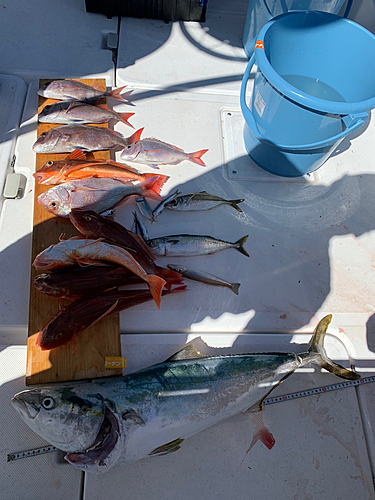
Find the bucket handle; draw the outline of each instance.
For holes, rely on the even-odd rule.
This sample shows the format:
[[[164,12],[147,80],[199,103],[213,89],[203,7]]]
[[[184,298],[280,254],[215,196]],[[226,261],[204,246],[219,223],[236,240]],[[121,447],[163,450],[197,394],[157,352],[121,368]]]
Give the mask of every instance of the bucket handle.
[[[363,113],[355,115],[346,115],[341,118],[347,127],[347,129],[340,133],[327,139],[309,144],[295,145],[283,145],[272,142],[265,138],[258,128],[252,113],[246,103],[246,90],[249,76],[252,68],[255,62],[256,54],[256,50],[261,50],[256,48],[248,63],[242,81],[240,95],[240,103],[242,112],[246,122],[252,131],[256,139],[260,142],[277,148],[286,151],[295,150],[299,151],[303,150],[324,148],[325,147],[330,146],[335,142],[340,140],[356,130],[366,122],[368,118],[368,113]]]

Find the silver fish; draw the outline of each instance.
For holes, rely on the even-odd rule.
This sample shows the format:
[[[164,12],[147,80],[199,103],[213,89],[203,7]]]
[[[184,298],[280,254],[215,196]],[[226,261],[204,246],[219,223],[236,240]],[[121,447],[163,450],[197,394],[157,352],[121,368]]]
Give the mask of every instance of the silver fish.
[[[67,101],[77,100],[94,101],[99,100],[105,97],[110,97],[119,100],[127,102],[132,91],[128,92],[122,96],[121,93],[126,86],[108,91],[104,92],[93,87],[80,82],[79,81],[66,79],[67,80],[57,80],[50,82],[48,82],[38,89],[37,94],[43,97]]]
[[[156,176],[136,184],[131,183],[109,178],[92,178],[67,182],[53,187],[38,196],[38,202],[49,212],[57,216],[68,218],[72,208],[84,208],[92,210],[98,213],[102,213],[112,209],[127,199],[130,195],[140,195],[152,198],[158,200],[161,198],[159,193],[164,181],[160,176]]]
[[[182,256],[195,256],[211,254],[230,248],[234,248],[249,258],[249,255],[243,246],[248,237],[248,235],[233,243],[213,238],[214,237],[203,235],[196,235],[180,234],[150,239],[146,242],[154,256],[173,256],[177,257]]]
[[[180,194],[181,194],[177,189],[176,191],[163,200],[153,211],[152,214],[154,219],[162,213],[166,207],[167,204],[172,202],[172,200],[176,199],[176,197]]]
[[[70,102],[66,101],[62,101],[50,105],[46,105],[41,112],[38,117],[39,122],[46,123],[72,124],[101,123],[105,123],[112,119],[116,122],[121,121],[130,127],[135,128],[128,121],[129,118],[135,114],[133,113],[118,113],[112,110],[102,103],[97,105],[79,101],[74,101]]]
[[[147,201],[144,197],[140,196],[136,198],[136,202],[139,210],[141,214],[152,222],[156,222],[153,216],[153,212],[150,206]]]
[[[237,296],[239,292],[240,283],[231,283],[226,281],[211,274],[205,272],[193,270],[187,268],[183,266],[178,265],[174,265],[168,264],[167,267],[172,270],[181,274],[185,278],[211,285],[216,286],[221,286],[226,287],[233,291]]]
[[[357,379],[361,376],[329,360],[323,345],[326,331],[331,319],[330,314],[320,321],[310,342],[308,351],[299,355],[292,353],[268,353],[227,355],[203,357],[190,345],[164,362],[121,378],[107,378],[91,382],[76,382],[26,390],[15,395],[12,399],[12,405],[26,424],[37,434],[56,447],[67,452],[65,459],[76,468],[89,472],[97,473],[106,472],[116,464],[134,462],[148,456],[154,456],[177,451],[184,439],[194,435],[217,423],[257,405],[260,410],[262,402],[275,387],[298,368],[310,362],[314,362],[340,377],[351,380]]]
[[[143,129],[139,129],[131,136],[127,138],[123,137],[120,133],[106,128],[83,125],[63,125],[42,133],[34,144],[32,148],[35,153],[67,153],[72,152],[76,149],[80,149],[84,151],[91,151],[111,149],[119,147],[125,147],[133,142],[139,140]]]
[[[201,166],[206,166],[200,157],[209,150],[206,149],[191,153],[186,153],[180,148],[153,138],[149,138],[141,140],[136,143],[127,145],[121,153],[121,158],[125,160],[148,165],[157,169],[159,165],[176,165],[185,160],[195,163]]]
[[[133,212],[133,223],[132,232],[133,232],[138,235],[146,242],[147,242],[149,238],[147,230],[142,222],[138,217],[136,212]]]
[[[177,197],[166,203],[165,208],[170,210],[181,211],[193,211],[210,210],[220,205],[225,204],[230,205],[239,212],[243,212],[242,211],[238,204],[244,201],[244,199],[228,200],[209,194],[205,191],[201,191],[203,192],[188,194]]]

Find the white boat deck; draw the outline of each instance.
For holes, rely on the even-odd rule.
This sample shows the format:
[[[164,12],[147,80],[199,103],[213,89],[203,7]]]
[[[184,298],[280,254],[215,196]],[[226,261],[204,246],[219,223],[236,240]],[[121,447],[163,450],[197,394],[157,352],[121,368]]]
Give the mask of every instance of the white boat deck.
[[[151,237],[181,233],[208,234],[231,242],[249,234],[246,246],[250,259],[231,249],[208,257],[160,259],[159,264],[179,263],[241,283],[239,294],[189,281],[189,292],[164,298],[160,312],[151,302],[121,313],[122,348],[128,364],[127,373],[163,361],[193,339],[203,353],[275,351],[301,352],[318,320],[328,313],[334,314],[327,341],[328,354],[336,361],[355,368],[364,377],[375,374],[375,290],[374,265],[375,223],[374,206],[375,178],[374,147],[375,128],[373,115],[365,128],[343,141],[334,155],[310,177],[289,180],[270,175],[251,162],[242,143],[243,120],[239,104],[239,89],[247,61],[241,42],[248,1],[208,0],[206,23],[170,22],[128,18],[119,19],[86,13],[83,0],[40,1],[33,5],[25,0],[2,0],[0,5],[2,45],[0,84],[1,119],[0,184],[11,170],[10,163],[15,153],[14,171],[27,177],[24,197],[0,200],[0,427],[0,497],[9,500],[77,499],[146,500],[258,498],[273,500],[340,498],[374,499],[375,444],[373,431],[375,383],[267,406],[261,417],[277,441],[270,451],[259,441],[249,450],[259,415],[233,417],[184,442],[180,452],[119,467],[99,476],[79,472],[62,460],[63,453],[53,453],[6,463],[6,454],[46,445],[19,418],[9,402],[13,395],[24,388],[31,257],[31,242],[35,157],[31,147],[36,138],[38,78],[105,77],[109,88],[126,85],[134,89],[132,108],[112,100],[108,103],[118,111],[135,111],[131,121],[136,128],[145,127],[143,137],[157,137],[189,152],[209,148],[203,158],[206,168],[187,162],[159,169],[170,177],[162,195],[178,189],[185,194],[202,190],[230,199],[244,198],[241,214],[226,206],[201,214],[164,212],[152,226],[143,218]],[[313,367],[298,371],[271,394],[280,395],[342,381],[336,377]],[[375,6],[371,0],[363,0],[354,4],[350,17],[375,33]],[[130,227],[135,204],[132,200],[117,210],[116,220]],[[109,34],[118,34],[118,58],[105,46]],[[129,136],[129,129],[120,122],[115,129]]]

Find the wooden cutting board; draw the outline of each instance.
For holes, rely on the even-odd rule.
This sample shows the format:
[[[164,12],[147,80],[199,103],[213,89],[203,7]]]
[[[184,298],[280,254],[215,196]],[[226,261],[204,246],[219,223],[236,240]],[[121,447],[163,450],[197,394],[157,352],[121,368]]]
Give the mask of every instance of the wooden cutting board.
[[[32,266],[31,277],[27,353],[26,380],[26,385],[31,385],[117,375],[121,375],[121,369],[112,369],[105,368],[105,358],[121,356],[120,331],[118,314],[104,318],[88,329],[77,336],[75,350],[71,344],[48,351],[43,351],[35,345],[37,334],[50,319],[59,309],[59,300],[38,292],[33,286],[34,277],[42,272]],[[33,221],[32,252],[31,263],[35,260],[36,255],[52,244],[58,243],[61,234],[66,238],[79,234],[69,220],[54,216],[45,210],[37,201],[38,196],[53,186],[43,186],[35,182],[35,191]],[[68,154],[36,154],[36,171],[48,161],[64,159]],[[105,79],[80,79],[79,81],[105,91],[106,85]],[[47,105],[58,101],[37,96],[38,100],[38,114]],[[37,130],[37,136],[59,125],[38,123]],[[108,150],[91,153],[93,158],[109,159],[110,155]],[[40,86],[51,80],[40,80]],[[109,127],[107,123],[95,126]],[[36,153],[30,152],[31,157]]]

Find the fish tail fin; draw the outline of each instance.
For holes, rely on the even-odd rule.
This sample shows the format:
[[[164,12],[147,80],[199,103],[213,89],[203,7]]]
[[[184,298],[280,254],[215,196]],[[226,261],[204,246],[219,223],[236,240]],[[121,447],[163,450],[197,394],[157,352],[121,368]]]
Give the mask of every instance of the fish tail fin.
[[[160,201],[162,198],[160,192],[164,184],[168,180],[169,176],[159,175],[154,175],[144,181],[143,186],[143,192],[142,196],[147,197]]]
[[[310,341],[308,351],[306,354],[301,356],[304,364],[313,360],[317,361],[321,367],[334,374],[342,378],[350,380],[356,380],[361,377],[359,374],[347,369],[344,367],[332,361],[327,355],[324,345],[324,341],[328,326],[332,318],[331,314],[324,317],[318,324]]]
[[[237,296],[239,293],[239,291],[240,283],[232,283],[230,288]]]
[[[163,288],[166,283],[166,281],[160,277],[155,275],[148,275],[148,279],[147,281],[149,288],[151,294],[158,308],[160,309],[161,297]]]
[[[117,113],[123,123],[130,127],[134,129],[134,126],[128,122],[128,119],[134,115],[136,113]]]
[[[175,288],[171,288],[173,287],[173,284],[170,283],[165,286],[166,289],[163,290],[162,295],[167,295],[172,293],[185,291],[187,290],[187,286],[185,285],[179,286]]]
[[[128,96],[129,96],[132,91],[130,91],[123,95],[121,95],[122,90],[126,87],[126,85],[121,87],[111,90],[107,96],[121,101],[126,101]]]
[[[205,149],[195,152],[189,154],[189,158],[192,162],[204,167],[206,166],[202,159],[201,158],[208,150],[209,149]]]
[[[140,128],[142,129],[139,129],[135,132],[129,137],[125,140],[127,140],[127,144],[129,145],[139,141],[141,139],[141,135],[144,129],[144,127]]]
[[[144,180],[150,179],[150,178],[158,176],[163,179],[163,184],[171,177],[164,175],[156,173],[143,173],[142,176]]]
[[[239,199],[235,200],[230,200],[230,202],[231,206],[239,212],[242,212],[241,208],[237,206],[239,205],[238,204],[244,201],[244,199]]]
[[[240,239],[234,244],[237,250],[246,256],[249,257],[249,255],[243,246],[246,241],[248,237],[248,234]]]

